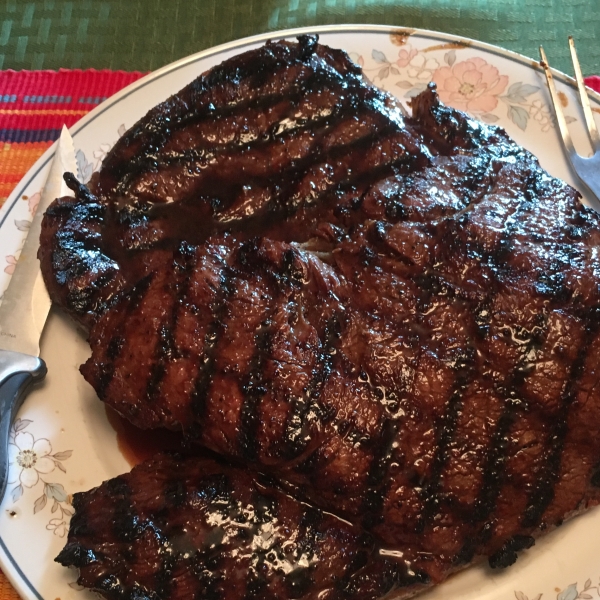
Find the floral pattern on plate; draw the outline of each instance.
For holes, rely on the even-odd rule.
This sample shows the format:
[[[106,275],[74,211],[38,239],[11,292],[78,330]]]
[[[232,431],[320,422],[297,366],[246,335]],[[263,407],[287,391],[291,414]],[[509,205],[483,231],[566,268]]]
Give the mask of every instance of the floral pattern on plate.
[[[42,488],[42,493],[33,504],[33,514],[40,512],[50,503],[50,514],[57,514],[46,524],[46,529],[63,538],[68,530],[67,521],[74,512],[67,493],[62,484],[53,482],[47,477],[57,469],[66,473],[63,462],[71,457],[72,449],[54,453],[50,440],[44,438],[37,438],[31,433],[25,430],[32,424],[31,420],[17,418],[11,428],[9,439],[9,485],[16,485],[10,489],[14,504],[19,502],[27,490]],[[27,495],[32,499],[32,494]]]
[[[600,597],[600,585],[592,585],[592,579],[588,578],[584,584],[582,590],[578,592],[578,587],[577,583],[570,584],[569,586],[558,593],[557,600],[592,600],[593,598]],[[527,595],[520,591],[516,591],[514,592],[516,600],[542,600],[544,594],[540,593],[530,598]]]
[[[94,162],[88,161],[84,152],[80,148],[76,153],[76,158],[78,169],[78,179],[87,185],[93,173],[99,170],[103,160],[116,142],[116,140],[112,142],[102,143],[99,148],[93,151],[93,158]],[[118,129],[117,133],[119,138],[126,132],[126,128],[124,124],[121,124]]]
[[[12,275],[16,266],[21,249],[20,247],[17,253],[8,255],[5,256],[5,263],[4,272],[10,275]],[[21,199],[28,203],[28,210],[31,217],[32,218],[36,211],[41,197],[41,192],[37,192],[30,197],[25,196]],[[31,221],[26,219],[14,219],[14,225],[18,231],[27,232],[29,229]]]
[[[436,83],[441,100],[452,107],[465,111],[486,123],[497,123],[501,118],[500,107],[505,106],[507,117],[524,132],[532,119],[544,134],[554,127],[554,118],[549,107],[540,96],[540,86],[520,81],[509,83],[508,75],[500,73],[499,69],[484,58],[476,56],[458,60],[458,52],[468,47],[460,44],[445,44],[418,49],[407,43],[405,39],[396,56],[391,59],[381,50],[373,49],[368,64],[363,55],[351,52],[351,57],[362,66],[365,73],[374,84],[390,91],[400,98],[409,99],[421,93],[431,81]],[[577,120],[573,117],[567,116],[568,124]],[[397,40],[391,39],[395,45],[401,45]]]

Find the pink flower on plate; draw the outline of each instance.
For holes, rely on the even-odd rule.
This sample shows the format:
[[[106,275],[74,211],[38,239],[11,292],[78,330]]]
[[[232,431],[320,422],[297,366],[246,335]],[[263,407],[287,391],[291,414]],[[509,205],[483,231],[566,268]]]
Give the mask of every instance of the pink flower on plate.
[[[395,63],[402,68],[407,67],[415,56],[417,55],[418,51],[410,46],[408,46],[407,49],[403,48],[398,52],[398,58]]]
[[[34,216],[38,206],[41,196],[41,194],[42,193],[38,192],[29,197],[28,202],[28,208],[31,215]]]
[[[5,258],[7,265],[3,271],[11,276],[14,272],[17,262],[17,258],[13,255],[7,255]]]
[[[475,57],[455,64],[451,67],[447,66],[438,68],[433,75],[433,80],[437,85],[440,98],[443,102],[455,108],[473,113],[485,113],[493,111],[496,107],[498,102],[497,98],[505,89],[508,83],[508,76],[500,75],[497,68],[489,64],[481,58]]]
[[[364,67],[364,60],[363,56],[358,54],[359,53],[350,52],[349,55],[351,59],[362,67]]]
[[[50,443],[47,439],[43,438],[36,440],[33,435],[27,432],[18,432],[14,438],[14,442],[9,443],[9,460],[11,467],[11,483],[19,482],[22,486],[29,488],[33,487],[38,483],[40,474],[47,474],[53,471],[55,467],[55,463],[53,459],[48,456],[53,451]]]

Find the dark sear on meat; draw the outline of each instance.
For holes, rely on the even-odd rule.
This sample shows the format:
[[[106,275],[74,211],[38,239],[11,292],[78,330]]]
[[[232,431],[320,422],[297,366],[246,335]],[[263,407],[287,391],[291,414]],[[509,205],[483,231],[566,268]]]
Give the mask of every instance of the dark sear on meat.
[[[144,117],[114,147],[88,189],[69,178],[77,198],[56,200],[45,216],[40,258],[52,297],[89,329],[92,355],[81,371],[103,400],[140,428],[166,427],[181,432],[192,442],[270,475],[305,501],[346,519],[374,535],[379,544],[409,561],[415,580],[398,578],[399,596],[412,594],[420,582],[438,583],[455,570],[485,555],[493,567],[506,567],[541,534],[600,500],[600,287],[600,224],[597,214],[580,204],[578,192],[546,173],[532,155],[514,143],[501,128],[484,125],[440,103],[433,86],[412,101],[412,116],[404,116],[394,99],[370,85],[346,55],[303,36],[298,43],[276,42],[235,57],[208,72]]]
[[[258,480],[248,472],[226,466],[207,458],[160,455],[133,469],[131,473],[115,478],[88,493],[74,495],[75,515],[72,520],[69,540],[56,561],[80,568],[79,583],[101,593],[110,599],[149,599],[168,598],[181,600],[223,598],[233,599],[254,598],[272,600],[285,598],[331,600],[377,600],[405,577],[415,581],[403,564],[378,553],[372,538],[350,524],[320,510],[297,501],[270,483]]]

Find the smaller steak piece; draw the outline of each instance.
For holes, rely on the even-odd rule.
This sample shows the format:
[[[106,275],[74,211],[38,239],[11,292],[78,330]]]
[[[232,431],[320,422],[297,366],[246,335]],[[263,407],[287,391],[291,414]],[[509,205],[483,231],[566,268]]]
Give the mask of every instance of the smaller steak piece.
[[[339,599],[369,600],[382,597],[400,585],[410,596],[423,586],[406,561],[387,559],[385,551],[378,550],[370,537],[348,523],[298,501],[245,470],[219,464],[212,459],[163,454],[92,490],[74,495],[75,515],[72,520],[67,545],[55,560],[65,566],[80,568],[79,584],[97,591],[109,599],[189,599],[196,598],[238,600],[256,598],[263,600],[288,598],[330,600]]]

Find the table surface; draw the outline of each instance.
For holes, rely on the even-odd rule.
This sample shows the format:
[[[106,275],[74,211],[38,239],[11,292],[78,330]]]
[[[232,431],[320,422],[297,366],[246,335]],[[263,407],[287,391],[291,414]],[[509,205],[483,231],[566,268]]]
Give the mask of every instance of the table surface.
[[[155,69],[187,55],[215,45],[254,34],[302,26],[349,23],[387,24],[436,30],[477,39],[537,58],[539,45],[543,43],[552,66],[571,73],[566,37],[571,33],[577,41],[584,75],[600,72],[600,0],[76,0],[0,0],[0,60],[0,69],[102,68],[146,71]]]

